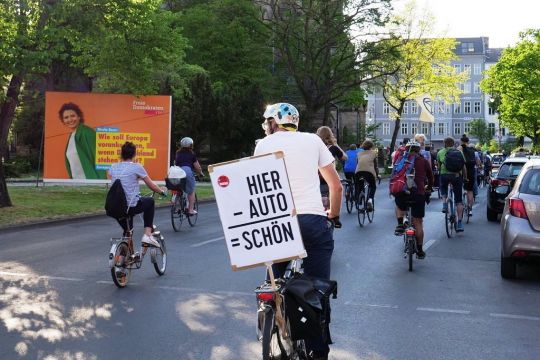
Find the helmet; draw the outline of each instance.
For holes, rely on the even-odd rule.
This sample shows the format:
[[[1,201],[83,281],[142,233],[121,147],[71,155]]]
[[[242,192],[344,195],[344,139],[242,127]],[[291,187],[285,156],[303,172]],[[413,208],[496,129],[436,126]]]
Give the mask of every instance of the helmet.
[[[413,147],[417,147],[419,148],[421,147],[420,143],[416,142],[418,141],[410,140],[406,145],[407,148]]]
[[[189,137],[185,137],[180,140],[180,147],[189,147],[193,146],[194,141],[193,140],[193,139]]]
[[[263,115],[264,119],[273,118],[280,127],[286,127],[290,128],[297,129],[299,121],[299,113],[297,109],[292,105],[287,103],[276,103],[267,107]]]

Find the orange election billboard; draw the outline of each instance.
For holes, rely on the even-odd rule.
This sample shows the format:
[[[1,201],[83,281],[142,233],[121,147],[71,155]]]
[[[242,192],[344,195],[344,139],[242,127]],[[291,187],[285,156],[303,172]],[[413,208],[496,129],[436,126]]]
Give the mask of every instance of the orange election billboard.
[[[170,148],[171,96],[145,96],[137,97],[132,95],[64,92],[47,92],[45,108],[44,175],[44,181],[67,181],[72,180],[94,182],[102,182],[107,179],[106,170],[114,163],[120,161],[120,148],[127,141],[132,141],[137,147],[137,155],[135,160],[143,165],[152,179],[160,180],[166,176],[169,164]]]

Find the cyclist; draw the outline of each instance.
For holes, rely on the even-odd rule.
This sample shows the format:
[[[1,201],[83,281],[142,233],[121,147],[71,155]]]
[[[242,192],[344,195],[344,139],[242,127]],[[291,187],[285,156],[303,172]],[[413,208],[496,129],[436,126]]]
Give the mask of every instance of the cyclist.
[[[176,154],[174,164],[181,167],[186,173],[186,191],[188,195],[188,215],[194,215],[197,213],[194,209],[195,197],[195,182],[194,171],[201,176],[203,176],[203,172],[201,167],[193,150],[193,146],[194,142],[192,138],[189,137],[185,137],[180,140],[180,147]]]
[[[465,158],[466,162],[466,176],[464,176],[464,182],[463,187],[467,194],[467,199],[468,207],[467,211],[469,216],[472,216],[472,207],[474,203],[474,199],[476,194],[478,190],[476,185],[477,171],[477,167],[481,167],[481,162],[474,147],[469,146],[469,139],[464,133],[461,138],[461,150]]]
[[[323,142],[327,147],[335,159],[344,163],[348,158],[347,154],[340,148],[332,131],[328,126],[322,126],[317,129],[317,135],[321,138]],[[327,210],[329,207],[329,191],[328,184],[319,172],[320,189],[323,205]]]
[[[423,248],[424,231],[423,230],[423,218],[425,215],[426,192],[430,194],[433,184],[433,174],[429,163],[420,153],[421,147],[419,143],[415,141],[409,141],[406,146],[411,157],[410,159],[414,158],[414,175],[415,189],[409,194],[401,193],[395,197],[396,211],[397,220],[398,224],[395,230],[395,235],[402,235],[405,229],[404,218],[407,207],[411,206],[412,222],[416,232],[417,250],[417,258],[424,259],[426,254]]]
[[[463,180],[462,174],[466,174],[465,158],[462,152],[454,148],[455,140],[450,137],[444,138],[444,148],[439,151],[437,155],[437,163],[439,164],[440,178],[440,192],[443,199],[443,207],[442,212],[444,213],[448,212],[448,205],[447,201],[448,193],[448,185],[452,183],[454,195],[457,210],[458,222],[456,231],[460,232],[464,231],[462,220],[463,216],[463,202],[462,198]],[[451,164],[452,167],[451,172],[446,166]],[[458,170],[459,166],[455,166],[458,162],[461,166],[461,170]]]
[[[341,203],[342,187],[340,180],[334,165],[334,157],[327,147],[316,134],[298,132],[299,114],[295,107],[286,103],[277,103],[267,107],[263,115],[265,119],[262,125],[267,136],[259,141],[255,149],[254,155],[258,155],[278,151],[283,151],[292,193],[294,199],[303,241],[307,252],[307,257],[303,262],[305,275],[329,279],[331,259],[334,247],[333,232],[328,220],[333,221],[340,226],[339,219]],[[328,358],[329,346],[321,337],[306,339],[306,349],[311,353],[312,359],[322,360]],[[319,179],[317,175],[317,169],[328,185],[330,194],[330,209],[325,212],[320,200]],[[274,266],[275,276],[282,276],[287,263],[281,263]]]
[[[369,212],[373,209],[373,202],[376,190],[376,183],[375,178],[379,179],[380,177],[378,170],[377,157],[377,153],[374,149],[374,143],[370,140],[365,140],[362,146],[363,151],[359,153],[355,175],[355,194],[359,194],[362,185],[359,178],[363,178],[369,183],[369,194],[366,194],[367,198],[367,208]]]
[[[141,242],[151,246],[160,247],[159,242],[152,237],[154,212],[154,198],[140,195],[139,180],[142,180],[152,191],[166,195],[166,190],[159,187],[153,182],[142,165],[134,161],[136,154],[136,146],[131,142],[125,142],[121,148],[121,162],[112,165],[109,174],[113,183],[116,179],[120,179],[121,184],[126,196],[126,201],[129,207],[127,220],[123,219],[117,219],[124,232],[124,236],[133,229],[133,216],[143,212],[144,232]]]
[[[346,151],[347,159],[345,162],[343,169],[345,177],[348,180],[353,180],[357,164],[357,155],[359,151],[356,144],[352,144],[349,146],[349,150]]]

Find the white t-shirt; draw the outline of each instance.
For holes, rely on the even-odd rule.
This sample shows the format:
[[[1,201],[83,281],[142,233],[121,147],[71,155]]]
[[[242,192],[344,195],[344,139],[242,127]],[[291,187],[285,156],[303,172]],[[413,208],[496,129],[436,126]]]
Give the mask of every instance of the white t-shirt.
[[[140,195],[139,179],[142,179],[149,175],[141,164],[132,162],[121,162],[112,165],[109,173],[113,183],[116,179],[120,179],[123,188],[126,196],[126,200],[129,207],[133,207],[137,205]]]
[[[320,189],[320,183],[318,173],[318,169],[326,166],[332,163],[334,159],[327,147],[317,135],[309,133],[283,131],[279,131],[262,139],[257,144],[253,155],[259,155],[279,151],[283,151],[285,156],[285,163],[297,214],[312,214],[326,216],[322,203]]]
[[[74,179],[86,179],[86,178],[76,147],[75,138],[76,132],[73,132],[70,136],[66,152],[66,156],[69,162],[71,173],[71,177]]]

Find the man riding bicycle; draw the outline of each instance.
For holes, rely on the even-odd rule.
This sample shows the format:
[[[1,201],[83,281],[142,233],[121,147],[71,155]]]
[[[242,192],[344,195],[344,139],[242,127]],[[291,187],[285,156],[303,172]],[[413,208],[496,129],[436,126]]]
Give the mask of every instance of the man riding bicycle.
[[[335,169],[333,156],[321,139],[314,134],[298,132],[299,114],[295,107],[286,103],[278,103],[267,107],[263,115],[265,119],[262,125],[267,135],[256,144],[254,155],[258,155],[283,150],[285,162],[303,240],[307,255],[303,262],[305,275],[329,279],[330,275],[330,266],[334,245],[332,227],[329,223],[328,219],[339,224],[342,190],[340,179]],[[322,360],[328,358],[329,346],[321,337],[306,339],[306,347],[312,359]],[[327,214],[322,205],[319,187],[318,169],[329,187],[330,199],[330,208]],[[273,266],[276,277],[281,277],[285,269],[287,263],[280,263]]]
[[[409,194],[401,193],[395,196],[396,212],[397,220],[398,224],[395,230],[395,235],[402,235],[405,229],[404,221],[404,217],[408,207],[411,206],[412,223],[416,231],[417,251],[417,258],[424,259],[426,254],[423,249],[423,241],[424,237],[423,224],[423,218],[425,215],[426,192],[430,194],[433,184],[433,174],[431,169],[431,165],[420,153],[421,147],[419,143],[415,141],[409,141],[406,145],[406,153],[410,162],[414,161],[414,174],[415,190]]]
[[[456,230],[458,232],[464,232],[464,227],[462,222],[464,209],[462,196],[463,184],[463,178],[466,178],[465,158],[462,152],[454,148],[454,138],[448,137],[444,139],[444,144],[445,148],[440,150],[437,155],[437,161],[439,165],[440,173],[440,192],[443,199],[443,207],[442,212],[447,214],[448,210],[447,196],[448,198],[448,185],[451,184],[453,189],[455,201],[457,208],[458,222]]]

